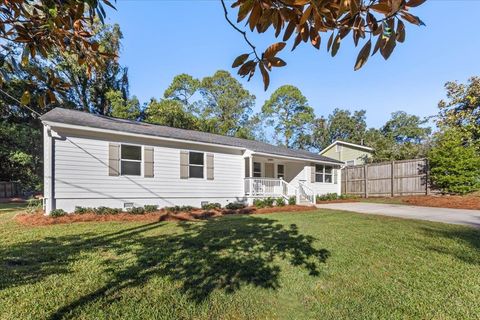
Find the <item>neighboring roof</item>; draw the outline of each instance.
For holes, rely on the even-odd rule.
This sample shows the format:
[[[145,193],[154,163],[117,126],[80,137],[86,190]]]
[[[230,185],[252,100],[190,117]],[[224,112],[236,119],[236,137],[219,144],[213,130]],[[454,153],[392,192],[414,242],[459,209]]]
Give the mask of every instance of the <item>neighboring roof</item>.
[[[373,148],[362,145],[351,143],[339,140],[337,140],[325,148],[319,153],[322,154],[337,144],[339,144],[349,146],[356,148],[365,150],[369,151],[373,151],[374,150]]]
[[[343,164],[343,162],[310,152],[301,150],[294,150],[257,141],[225,136],[192,130],[181,129],[165,126],[156,125],[140,122],[98,115],[69,109],[56,108],[41,116],[42,122],[52,122],[86,127],[90,128],[103,129],[122,132],[182,140],[242,148],[259,153],[304,159],[309,160]]]

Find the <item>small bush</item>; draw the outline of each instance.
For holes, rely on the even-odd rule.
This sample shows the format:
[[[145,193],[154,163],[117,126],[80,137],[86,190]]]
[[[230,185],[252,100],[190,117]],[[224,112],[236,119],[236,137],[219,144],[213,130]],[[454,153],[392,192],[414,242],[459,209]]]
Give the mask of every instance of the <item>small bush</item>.
[[[255,199],[253,203],[255,207],[259,208],[272,207],[273,207],[274,204],[276,199],[275,198],[267,197],[269,198],[261,199]]]
[[[275,202],[276,206],[278,206],[282,207],[286,205],[285,199],[282,197],[278,198],[277,198]]]
[[[67,213],[62,209],[54,209],[56,210],[52,210],[50,214],[51,217],[58,217],[65,216]]]
[[[144,208],[145,212],[148,213],[154,212],[158,210],[158,206],[156,205],[145,205]]]
[[[91,212],[95,211],[91,208],[83,207],[80,206],[76,206],[74,212],[76,214],[85,214]]]
[[[43,203],[42,199],[39,199],[31,198],[27,200],[27,207],[26,211],[29,213],[34,213],[42,209],[43,205]]]
[[[240,202],[231,202],[233,203],[228,203],[225,207],[226,209],[233,210],[237,210],[245,208],[247,206],[244,203]]]
[[[142,207],[133,207],[128,209],[128,213],[138,215],[143,214],[145,213],[145,209]]]
[[[221,207],[222,207],[220,203],[208,203],[203,205],[202,204],[202,209],[205,210],[212,210],[221,209]]]
[[[318,194],[316,198],[317,202],[320,201],[328,201],[335,200],[339,199],[339,195],[335,193],[326,193],[328,194],[319,195]]]
[[[101,206],[102,207],[94,208],[93,208],[92,212],[98,215],[109,215],[118,214],[122,212],[122,209],[118,208],[112,208]]]
[[[289,196],[288,203],[290,205],[296,205],[296,198],[295,196],[291,196],[290,198]]]
[[[174,206],[172,207],[164,207],[165,211],[173,213],[184,212],[190,212],[197,208],[195,208],[192,206]]]

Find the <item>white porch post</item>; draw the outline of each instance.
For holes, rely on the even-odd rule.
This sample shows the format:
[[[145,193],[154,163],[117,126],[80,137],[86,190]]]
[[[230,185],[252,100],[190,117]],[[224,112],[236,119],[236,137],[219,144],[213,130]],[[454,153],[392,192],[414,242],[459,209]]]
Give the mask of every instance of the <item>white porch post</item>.
[[[249,176],[250,192],[250,196],[254,195],[253,194],[253,161],[253,155],[250,155],[249,158]]]

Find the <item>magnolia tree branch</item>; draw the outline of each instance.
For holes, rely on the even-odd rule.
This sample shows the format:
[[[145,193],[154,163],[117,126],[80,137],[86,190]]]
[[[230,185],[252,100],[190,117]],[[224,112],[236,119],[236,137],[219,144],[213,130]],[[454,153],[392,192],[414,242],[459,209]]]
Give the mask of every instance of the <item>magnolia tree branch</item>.
[[[261,60],[256,50],[256,48],[250,41],[247,36],[247,33],[236,26],[236,24],[232,22],[228,16],[228,11],[226,6],[224,0],[219,0],[221,1],[224,12],[224,16],[227,22],[238,32],[243,35],[244,39],[247,43],[252,49],[255,56],[258,61],[260,61]]]

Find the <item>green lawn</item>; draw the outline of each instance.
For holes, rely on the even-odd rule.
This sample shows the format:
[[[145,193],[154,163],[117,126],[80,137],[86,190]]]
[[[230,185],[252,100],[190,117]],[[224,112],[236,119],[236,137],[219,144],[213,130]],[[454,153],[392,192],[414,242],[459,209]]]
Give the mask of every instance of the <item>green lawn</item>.
[[[31,228],[18,225],[11,219],[15,212],[2,214],[0,222],[0,319],[54,319],[69,318],[92,319],[359,319],[479,318],[480,306],[480,234],[478,230],[465,227],[332,211],[313,211],[304,213],[257,215],[239,215],[191,223],[82,223]]]

